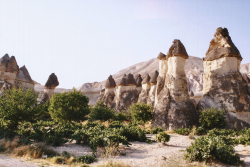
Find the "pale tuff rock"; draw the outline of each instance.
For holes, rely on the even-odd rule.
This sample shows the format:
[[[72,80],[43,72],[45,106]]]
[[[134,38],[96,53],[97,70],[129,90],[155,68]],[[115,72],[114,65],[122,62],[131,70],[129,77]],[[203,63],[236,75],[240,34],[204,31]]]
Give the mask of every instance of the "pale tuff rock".
[[[138,101],[139,103],[143,103],[147,104],[148,95],[150,90],[151,84],[150,86],[150,82],[151,76],[150,78],[149,74],[147,74],[142,81],[142,89],[140,94],[139,95]]]
[[[15,82],[15,87],[17,87],[17,88],[21,86],[22,86],[24,90],[33,89],[34,91],[34,83],[25,65],[23,66],[19,69],[19,72],[16,77]]]
[[[59,84],[57,76],[53,73],[49,76],[49,77],[44,87],[44,91],[42,96],[41,98],[41,102],[45,102],[49,99],[51,98],[54,93],[54,90]]]
[[[147,103],[148,104],[152,106],[154,106],[155,100],[155,95],[156,89],[157,79],[159,74],[160,73],[156,70],[150,80],[150,86],[151,84],[150,90],[148,94]]]
[[[181,127],[191,127],[196,124],[198,120],[198,116],[195,110],[195,107],[192,101],[189,99],[187,83],[184,67],[186,59],[188,59],[188,55],[184,46],[179,40],[174,40],[172,45],[169,50],[165,58],[161,54],[157,57],[161,60],[159,62],[160,70],[159,75],[157,80],[155,100],[154,116],[153,125],[156,126],[161,126],[167,129],[177,129]]]
[[[237,114],[245,111],[249,112],[249,107],[248,84],[248,78],[239,72],[240,63],[242,59],[240,53],[236,47],[233,43],[226,28],[220,28],[215,31],[214,38],[211,42],[205,58],[203,58],[204,71],[203,96],[200,101],[198,105],[198,109],[215,107],[216,109],[220,108],[226,110],[227,114],[227,127],[234,127],[237,123],[237,128],[241,128],[248,127],[250,120],[246,121],[239,118]]]
[[[107,106],[107,107],[111,107],[113,101],[115,96],[114,89],[116,86],[116,84],[114,80],[111,75],[110,75],[106,81],[105,85],[105,89],[103,94],[100,94],[101,97],[98,97],[98,100],[103,100],[104,102]]]
[[[193,91],[191,91],[193,90],[189,91],[188,95],[189,93],[189,97],[193,97],[194,95]]]
[[[119,112],[119,111],[128,110],[130,105],[131,105],[137,102],[139,94],[136,88],[137,86],[136,82],[133,75],[129,73],[128,75],[124,75],[124,77],[119,81],[118,81],[114,99],[112,104],[112,108]]]

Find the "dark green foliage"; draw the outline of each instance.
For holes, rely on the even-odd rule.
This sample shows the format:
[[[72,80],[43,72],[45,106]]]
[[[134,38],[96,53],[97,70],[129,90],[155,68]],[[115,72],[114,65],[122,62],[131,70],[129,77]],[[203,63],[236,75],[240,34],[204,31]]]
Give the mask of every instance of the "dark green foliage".
[[[52,118],[54,120],[58,122],[62,122],[63,123],[73,121],[77,121],[77,122],[86,120],[88,118],[86,117],[90,112],[90,110],[88,104],[89,100],[87,96],[83,95],[82,94],[80,91],[76,91],[74,88],[74,90],[67,93],[54,94],[53,97],[50,102],[49,111]]]
[[[109,126],[109,128],[119,128],[123,127],[123,123],[119,121],[115,121],[111,122],[111,124]]]
[[[129,113],[123,112],[117,112],[119,113],[115,114],[114,120],[119,121],[127,121],[131,120],[131,117]]]
[[[85,156],[81,156],[76,158],[76,162],[81,163],[91,164],[92,163],[97,160],[96,159],[94,156],[86,155]]]
[[[168,134],[164,132],[161,132],[157,134],[156,137],[156,141],[166,143],[164,142],[168,142],[170,139],[170,135],[168,135]]]
[[[180,128],[174,131],[176,133],[182,135],[190,135],[188,134],[192,131],[188,128],[182,128],[184,127]]]
[[[133,121],[142,121],[145,125],[145,123],[153,118],[153,107],[144,103],[140,104],[142,103],[136,103],[132,105],[131,105],[129,109],[129,110],[131,114],[131,118],[132,116]]]
[[[202,127],[196,127],[195,130],[196,134],[195,132],[195,135],[203,135],[207,134],[207,130],[206,130]]]
[[[238,144],[250,145],[250,128],[246,130],[241,130],[239,133],[240,137],[236,138],[235,139],[235,143]]]
[[[39,112],[37,105],[38,107],[37,100],[38,94],[34,92],[34,91],[30,89],[25,92],[24,92],[22,88],[17,89],[13,88],[14,89],[10,89],[3,91],[3,96],[0,96],[0,126],[3,127],[5,132],[15,130],[17,129],[19,121],[30,121],[30,122],[34,121],[40,111]]]
[[[97,106],[99,107],[94,107],[89,115],[89,119],[92,121],[96,120],[105,121],[111,120],[115,118],[115,111],[112,109],[105,107],[101,107]]]
[[[225,111],[223,110],[215,110],[215,108],[211,107],[213,108],[208,109],[204,109],[200,112],[199,119],[199,123],[204,129],[209,130],[216,128],[224,128],[226,124],[225,119]]]
[[[193,144],[192,142],[192,145],[186,149],[187,153],[188,154],[184,155],[192,161],[203,161],[208,162],[215,159],[219,160],[224,163],[233,165],[237,165],[241,164],[240,158],[235,152],[235,151],[233,147],[233,140],[224,136],[204,136],[197,138]]]
[[[71,154],[66,151],[63,151],[61,154],[61,156],[69,159],[71,156]]]
[[[160,127],[154,127],[154,128],[150,130],[150,134],[156,134],[160,132],[164,132],[164,129]]]
[[[101,100],[97,102],[96,103],[94,107],[102,107],[107,108],[107,106],[104,101],[105,100]]]

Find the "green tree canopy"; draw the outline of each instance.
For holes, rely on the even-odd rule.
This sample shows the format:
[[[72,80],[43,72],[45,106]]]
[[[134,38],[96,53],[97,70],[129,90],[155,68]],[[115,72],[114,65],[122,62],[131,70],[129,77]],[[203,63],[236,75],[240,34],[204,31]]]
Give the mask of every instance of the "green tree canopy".
[[[88,105],[89,99],[87,96],[83,95],[82,95],[81,91],[76,91],[74,88],[74,90],[67,93],[64,93],[54,94],[50,102],[49,111],[52,118],[53,119],[58,122],[62,122],[77,121],[77,122],[86,120],[88,118],[86,117],[90,112],[90,110]]]

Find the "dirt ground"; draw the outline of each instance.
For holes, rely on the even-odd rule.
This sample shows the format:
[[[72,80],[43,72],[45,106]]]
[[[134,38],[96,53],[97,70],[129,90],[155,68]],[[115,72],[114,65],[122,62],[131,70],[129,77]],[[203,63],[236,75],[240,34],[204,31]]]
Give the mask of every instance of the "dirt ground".
[[[127,154],[124,156],[121,155],[117,156],[104,156],[101,152],[101,150],[98,150],[98,161],[92,164],[91,166],[95,166],[106,163],[110,161],[119,161],[134,167],[156,167],[179,166],[206,166],[202,163],[189,163],[183,159],[184,151],[194,140],[189,139],[188,136],[184,136],[175,134],[171,134],[171,140],[165,144],[157,142],[150,144],[142,142],[131,142],[132,145],[129,147],[122,147],[121,152]],[[24,159],[18,159],[10,157],[4,155],[0,155],[0,167],[31,167],[52,166],[43,161],[39,160],[24,161]],[[63,146],[52,148],[59,153],[66,151],[76,156],[86,155],[87,154],[91,155],[91,149],[86,146],[82,146],[72,143],[68,143]],[[244,160],[246,166],[250,166],[250,146],[236,145],[235,149],[241,158],[241,160]],[[229,166],[219,163],[214,163],[213,166]],[[155,135],[148,135],[153,139],[154,139]]]

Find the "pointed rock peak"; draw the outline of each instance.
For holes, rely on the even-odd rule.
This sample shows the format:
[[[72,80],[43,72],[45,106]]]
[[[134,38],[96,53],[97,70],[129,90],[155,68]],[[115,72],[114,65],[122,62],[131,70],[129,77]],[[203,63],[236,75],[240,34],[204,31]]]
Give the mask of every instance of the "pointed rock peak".
[[[205,61],[210,61],[218,59],[222,57],[235,57],[239,60],[241,61],[242,59],[241,55],[239,51],[232,41],[228,31],[227,28],[218,27],[216,31],[213,38],[210,43],[209,48],[206,53],[206,57],[202,59]]]
[[[45,85],[45,88],[52,89],[53,89],[59,85],[58,79],[56,75],[53,73],[49,76],[49,77]]]
[[[150,80],[150,83],[155,84],[157,83],[157,80],[159,73],[156,69],[153,75]]]
[[[106,81],[105,86],[105,88],[115,88],[116,86],[115,80],[113,79],[111,75],[110,75]]]
[[[126,86],[127,81],[126,80],[126,76],[124,76],[118,81],[117,85],[120,86]]]
[[[142,84],[150,83],[149,82],[151,78],[149,75],[150,74],[147,74],[142,81]]]
[[[161,52],[160,52],[157,58],[160,60],[162,60],[166,59],[166,55]]]
[[[7,53],[0,59],[5,59],[9,60],[10,58],[8,54]]]
[[[34,83],[34,82],[31,77],[25,65],[23,66],[19,69],[19,72],[16,78],[19,80],[23,80]]]
[[[182,57],[186,59],[188,59],[188,55],[184,46],[181,42],[180,40],[175,39],[173,42],[173,43],[168,52],[166,56],[166,59],[170,58],[168,57],[178,56]]]
[[[14,56],[11,56],[7,64],[7,67],[6,72],[9,72],[17,74],[19,73],[19,67],[16,60]]]
[[[248,83],[250,83],[250,79],[247,74],[244,73],[242,74],[243,82]]]
[[[195,96],[194,95],[193,91],[192,90],[188,92],[188,95],[191,97]]]
[[[138,74],[135,80],[136,82],[137,87],[141,87],[142,86],[141,81],[142,83],[142,78],[140,74]]]
[[[130,85],[136,85],[136,82],[133,75],[130,73],[126,76],[126,81],[127,83],[125,84]]]

